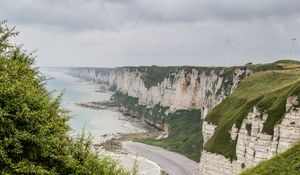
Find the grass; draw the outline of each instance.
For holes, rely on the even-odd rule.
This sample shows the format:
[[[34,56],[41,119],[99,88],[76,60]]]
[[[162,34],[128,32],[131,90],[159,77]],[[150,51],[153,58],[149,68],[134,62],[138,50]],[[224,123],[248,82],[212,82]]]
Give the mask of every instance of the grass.
[[[199,67],[159,67],[155,66],[149,67],[129,67],[128,69],[143,71],[142,77],[147,87],[154,86],[161,82],[165,78],[171,77],[174,72],[184,69],[186,73],[196,69],[200,73],[204,71],[206,74],[212,71],[219,74],[219,71],[224,70],[223,77],[224,77],[223,86],[227,87],[232,83],[232,79],[234,72],[237,68],[242,69],[251,69],[255,74],[245,78],[245,75],[242,75],[243,81],[241,81],[236,90],[221,103],[214,108],[207,116],[205,120],[218,126],[217,127],[213,136],[204,146],[204,149],[210,152],[221,154],[232,160],[236,158],[236,141],[232,141],[229,132],[234,123],[239,129],[243,120],[255,105],[262,111],[268,114],[268,118],[262,131],[272,135],[274,126],[281,120],[285,113],[285,105],[287,97],[291,95],[296,95],[300,96],[300,61],[282,60],[274,63],[266,64],[259,64],[255,65],[249,64],[245,66],[224,68],[220,67],[207,68]],[[199,161],[200,152],[202,148],[201,128],[196,129],[201,123],[200,114],[195,114],[193,110],[188,112],[180,111],[177,113],[166,115],[167,107],[161,107],[158,103],[155,107],[151,108],[138,104],[138,98],[130,97],[126,94],[116,93],[114,102],[116,106],[122,105],[139,115],[151,120],[156,123],[162,123],[166,122],[170,125],[171,133],[169,137],[163,140],[147,139],[140,140],[140,141],[162,147],[174,151],[179,152],[194,160]],[[251,129],[249,125],[247,128],[249,134]]]
[[[169,124],[170,134],[168,138],[160,140],[156,140],[155,138],[149,138],[134,140],[136,141],[156,146],[161,147],[168,150],[180,153],[193,160],[199,162],[200,158],[200,154],[202,150],[203,140],[201,132],[202,128],[202,124],[201,115],[200,111],[196,110],[179,110],[174,113],[170,113],[167,118],[167,123]]]
[[[287,97],[291,95],[300,95],[300,70],[297,65],[294,65],[295,62],[282,61],[263,66],[270,68],[271,69],[275,68],[275,70],[268,70],[266,71],[260,67],[262,66],[252,65],[258,67],[256,70],[263,70],[265,71],[259,71],[248,77],[241,82],[235,91],[211,111],[210,111],[205,120],[218,126],[217,127],[213,136],[205,145],[204,149],[210,152],[221,154],[230,159],[236,159],[236,141],[231,140],[229,132],[234,123],[239,128],[240,128],[242,121],[255,105],[261,110],[267,113],[269,117],[266,122],[263,129],[264,132],[272,135],[274,126],[277,123],[281,120],[285,113],[285,105]]]
[[[149,88],[153,86],[157,86],[160,83],[166,78],[168,78],[170,74],[174,73],[178,70],[177,69],[176,67],[161,67],[153,66],[146,69],[145,70],[142,76],[142,78],[144,81],[146,87]]]
[[[138,98],[132,97],[127,94],[124,94],[120,92],[116,92],[113,96],[112,99],[112,101],[104,105],[109,106],[123,106],[130,111],[130,114],[139,117],[143,117],[149,120],[154,123],[161,124],[163,124],[165,121],[166,115],[166,111],[170,108],[168,107],[164,107],[159,105],[161,104],[158,104],[153,107],[147,107],[144,105],[139,105],[138,102]]]
[[[169,126],[170,134],[168,138],[161,140],[157,140],[154,138],[147,138],[135,140],[137,141],[156,146],[164,148],[168,150],[180,153],[191,159],[199,162],[203,143],[202,139],[201,128],[202,127],[201,112],[198,110],[179,110],[173,113],[165,114],[169,107],[163,107],[158,104],[153,107],[149,108],[145,106],[138,104],[138,98],[131,97],[126,94],[122,94],[121,92],[117,92],[113,97],[113,101],[106,105],[111,106],[123,106],[129,110],[136,115],[147,119],[156,124],[162,125],[166,122]]]
[[[132,97],[127,95],[120,92],[116,92],[111,98],[111,101],[105,102],[103,104],[104,106],[113,107],[118,107],[123,106],[128,109],[131,109],[138,112],[139,111],[144,111],[146,108],[146,106],[138,105],[138,98]]]
[[[293,67],[294,68],[295,68],[294,66],[298,67],[299,69],[300,63],[300,62],[295,60],[280,60],[273,63],[265,64],[254,64],[256,65],[248,64],[246,66],[247,68],[253,70],[254,72],[258,72],[272,70],[281,70]]]
[[[248,169],[241,173],[241,175],[271,175],[269,174],[276,175],[299,175],[300,173],[300,143],[299,143],[294,146],[286,151],[282,153],[277,155],[270,160],[264,161],[252,168]]]
[[[207,75],[213,72],[217,74],[219,74],[222,69],[225,72],[221,75],[224,77],[224,81],[229,80],[226,82],[232,83],[233,75],[235,70],[238,69],[246,69],[246,67],[244,66],[236,66],[225,68],[227,67],[205,67],[185,66],[170,66],[166,67],[154,66],[148,67],[142,66],[140,67],[123,67],[130,71],[135,72],[141,72],[141,78],[142,78],[144,82],[146,87],[149,88],[153,86],[156,86],[164,80],[164,79],[169,78],[172,80],[174,78],[174,74],[180,71],[184,71],[186,74],[191,73],[193,69],[197,70],[199,74],[205,73]]]

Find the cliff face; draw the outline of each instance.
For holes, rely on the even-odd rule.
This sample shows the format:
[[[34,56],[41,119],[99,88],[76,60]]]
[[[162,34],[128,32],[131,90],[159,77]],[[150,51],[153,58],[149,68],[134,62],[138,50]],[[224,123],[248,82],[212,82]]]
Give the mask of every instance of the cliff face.
[[[204,144],[204,148],[201,155],[200,166],[200,174],[217,175],[221,175],[226,174],[231,175],[240,173],[245,168],[251,167],[264,160],[267,160],[293,146],[296,142],[300,141],[300,110],[298,102],[300,98],[300,66],[299,62],[280,61],[268,65],[264,65],[258,69],[253,66],[255,73],[243,80],[234,91],[234,92],[218,105],[209,112],[204,120],[202,130]]]
[[[300,65],[283,62],[277,62],[273,64],[261,65],[254,65],[250,67],[253,72],[244,67],[228,68],[178,68],[170,72],[162,70],[164,76],[160,77],[160,73],[149,73],[150,66],[144,69],[136,68],[121,68],[100,70],[96,68],[78,68],[70,70],[72,74],[79,77],[97,82],[107,83],[110,88],[138,99],[138,104],[152,108],[156,106],[168,107],[167,113],[183,109],[197,109],[201,110],[201,115],[204,120],[202,126],[202,131],[204,146],[201,156],[200,165],[200,174],[217,175],[226,174],[231,175],[239,173],[245,168],[256,165],[260,161],[268,159],[292,146],[294,143],[300,140],[300,109],[298,104],[300,91]],[[147,121],[150,123],[165,128],[156,121]],[[244,77],[245,80],[239,83]],[[157,68],[156,71],[161,72]]]
[[[240,129],[239,130],[233,125],[230,132],[232,141],[237,141],[236,150],[237,160],[231,160],[226,158],[222,155],[203,151],[200,163],[200,173],[210,175],[227,175],[238,174],[244,168],[253,166],[264,160],[269,159],[279,153],[284,151],[300,140],[300,108],[296,107],[298,103],[296,96],[292,96],[287,99],[286,106],[286,113],[280,123],[274,126],[274,132],[272,135],[266,134],[263,130],[264,124],[269,116],[255,107],[252,110],[243,121]],[[203,133],[208,140],[213,134],[214,130],[209,128],[216,127],[213,125],[206,124],[206,127],[203,127]]]
[[[150,87],[146,87],[143,77],[144,72],[130,68],[119,68],[106,72],[102,72],[95,69],[76,69],[72,70],[72,73],[79,77],[97,82],[102,82],[107,83],[110,87],[114,87],[116,90],[124,93],[128,93],[129,96],[136,97],[139,99],[139,104],[151,107],[157,104],[166,107],[170,107],[170,113],[180,109],[201,109],[203,118],[207,113],[207,112],[224,99],[228,95],[230,94],[237,85],[241,78],[245,77],[246,74],[250,74],[250,71],[239,69],[234,70],[230,76],[226,77],[224,75],[224,70],[220,70],[216,71],[212,70],[210,72],[193,69],[189,72],[184,69],[179,69],[175,72],[164,77],[163,81],[159,82],[155,85]]]
[[[237,86],[239,81],[252,73],[244,67],[224,68],[202,68],[180,67],[147,67],[143,68],[139,67],[137,68],[117,68],[113,69],[87,68],[77,68],[71,69],[69,73],[81,78],[97,82],[106,83],[110,89],[118,91],[112,98],[111,103],[116,104],[121,112],[141,118],[143,121],[164,131],[165,135],[162,136],[161,145],[168,145],[166,148],[184,155],[198,162],[200,159],[200,155],[203,147],[201,130],[202,126],[202,121],[201,116],[204,118],[209,110],[210,110],[228,96]],[[153,144],[158,140],[150,140],[146,143]]]

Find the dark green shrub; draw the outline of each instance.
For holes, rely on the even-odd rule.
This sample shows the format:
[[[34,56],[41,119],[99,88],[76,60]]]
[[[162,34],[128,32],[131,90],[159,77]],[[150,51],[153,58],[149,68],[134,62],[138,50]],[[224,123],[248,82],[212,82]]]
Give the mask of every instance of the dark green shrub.
[[[106,157],[99,157],[97,153],[93,151],[90,138],[86,138],[83,134],[74,140],[67,135],[70,129],[66,123],[69,119],[68,115],[60,106],[60,97],[54,98],[44,87],[45,82],[43,77],[33,65],[34,61],[34,57],[24,51],[19,47],[9,44],[9,38],[16,35],[11,28],[7,27],[4,22],[0,22],[0,174],[31,174],[80,174],[85,175],[104,174],[111,175],[128,174],[120,168],[117,163]]]

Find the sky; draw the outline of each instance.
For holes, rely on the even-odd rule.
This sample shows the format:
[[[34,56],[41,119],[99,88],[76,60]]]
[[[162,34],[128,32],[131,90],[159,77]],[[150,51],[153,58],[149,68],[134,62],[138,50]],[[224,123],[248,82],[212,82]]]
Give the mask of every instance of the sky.
[[[157,65],[165,66],[172,65],[217,66],[243,65],[249,62],[258,63],[272,62],[281,59],[300,59],[300,0],[295,0],[0,0],[0,20],[8,20],[8,25],[15,26],[21,34],[11,42],[24,45],[23,47],[29,51],[34,51],[37,56],[36,62],[37,66],[80,66],[107,67]],[[296,37],[296,42],[291,40]]]

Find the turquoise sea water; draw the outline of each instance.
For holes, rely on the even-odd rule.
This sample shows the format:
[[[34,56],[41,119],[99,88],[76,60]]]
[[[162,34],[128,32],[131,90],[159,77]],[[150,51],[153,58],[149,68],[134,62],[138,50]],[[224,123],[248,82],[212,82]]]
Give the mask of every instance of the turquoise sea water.
[[[107,100],[111,97],[112,93],[106,92],[108,93],[96,92],[100,85],[92,82],[85,81],[75,77],[66,74],[61,72],[42,71],[47,77],[52,79],[47,80],[46,86],[49,91],[56,91],[52,94],[57,95],[63,92],[62,103],[62,107],[70,111],[71,119],[69,122],[69,124],[75,133],[79,131],[83,128],[87,131],[92,133],[95,141],[101,140],[101,135],[108,134],[124,133],[133,132],[138,132],[143,129],[136,123],[134,123],[124,120],[125,118],[121,113],[108,110],[94,110],[80,107],[75,105],[76,102],[103,101]]]

